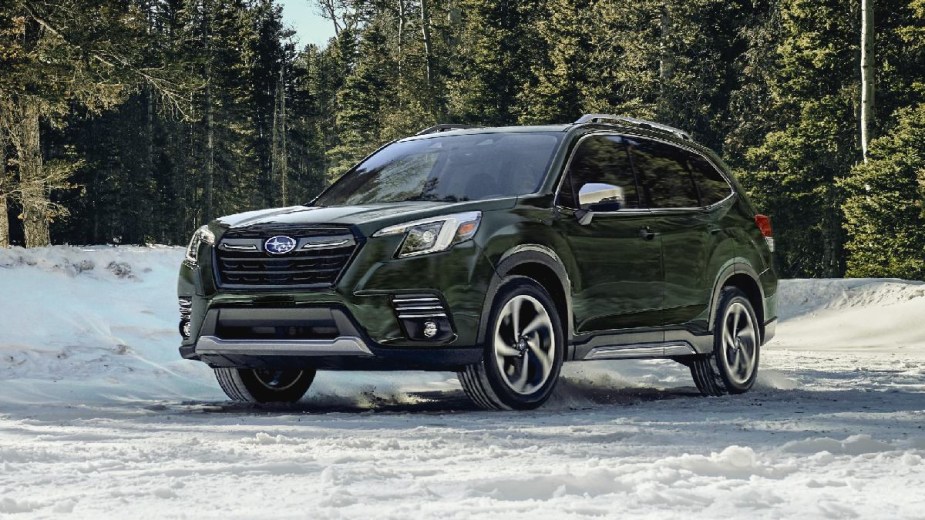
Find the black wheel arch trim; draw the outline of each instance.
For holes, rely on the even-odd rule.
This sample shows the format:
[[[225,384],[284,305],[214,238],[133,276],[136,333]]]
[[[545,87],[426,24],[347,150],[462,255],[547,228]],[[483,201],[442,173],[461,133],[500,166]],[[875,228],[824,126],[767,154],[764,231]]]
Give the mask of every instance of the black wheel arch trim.
[[[762,331],[762,336],[764,336],[764,321],[766,318],[766,309],[764,309],[764,301],[765,295],[764,290],[760,282],[760,278],[759,274],[744,258],[738,257],[729,260],[721,267],[715,281],[710,302],[710,312],[708,326],[711,333],[715,326],[716,315],[718,311],[718,306],[721,292],[729,280],[738,275],[744,275],[751,279],[757,289],[761,300],[757,303],[762,307],[754,309],[756,313],[760,312],[759,325]],[[763,343],[764,337],[761,338]]]
[[[517,268],[527,264],[539,264],[553,272],[558,279],[564,296],[566,309],[558,309],[564,318],[563,323],[567,338],[566,360],[573,359],[574,349],[573,343],[574,333],[572,314],[571,281],[563,262],[553,249],[539,244],[523,244],[514,247],[505,252],[494,267],[495,273],[491,280],[485,296],[479,321],[478,336],[480,344],[484,345],[487,340],[487,317],[491,311],[491,307],[498,292],[506,277],[510,276]],[[555,302],[555,294],[550,294]]]

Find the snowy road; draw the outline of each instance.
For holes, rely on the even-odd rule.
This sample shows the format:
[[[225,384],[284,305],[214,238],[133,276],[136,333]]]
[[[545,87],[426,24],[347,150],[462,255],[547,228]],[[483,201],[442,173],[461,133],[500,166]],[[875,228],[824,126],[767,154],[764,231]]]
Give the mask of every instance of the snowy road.
[[[873,280],[785,282],[778,338],[764,349],[759,387],[742,397],[698,398],[684,367],[666,361],[571,363],[553,400],[541,410],[527,413],[481,412],[469,405],[451,374],[321,373],[307,400],[295,407],[260,408],[228,404],[203,366],[176,359],[172,277],[181,252],[169,249],[127,249],[86,252],[57,248],[38,253],[0,252],[0,506],[0,518],[54,517],[67,512],[76,517],[317,518],[468,518],[478,516],[513,518],[743,518],[925,518],[925,286],[906,282]]]

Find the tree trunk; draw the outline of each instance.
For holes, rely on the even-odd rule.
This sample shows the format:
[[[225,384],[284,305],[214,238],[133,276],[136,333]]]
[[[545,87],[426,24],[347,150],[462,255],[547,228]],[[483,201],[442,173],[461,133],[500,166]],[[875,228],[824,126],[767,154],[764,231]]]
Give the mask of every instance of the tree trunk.
[[[874,55],[874,0],[861,0],[862,5],[861,14],[861,112],[860,117],[862,154],[864,162],[868,162],[868,148],[871,137],[874,113],[874,95],[875,89],[873,63]]]
[[[212,42],[211,19],[208,6],[206,7],[204,21],[205,50],[206,54],[205,77],[205,94],[206,138],[206,152],[205,179],[203,191],[205,210],[205,222],[211,221],[214,217],[213,193],[214,183],[214,123],[212,89],[212,78],[211,74],[213,57],[212,52]]]
[[[278,187],[273,184],[279,176],[280,167],[279,154],[279,130],[280,108],[280,89],[278,83],[274,92],[271,129],[270,166],[269,176],[267,180],[270,187],[273,191],[268,194],[267,201],[269,205],[279,205],[282,195],[282,183],[280,182]]]
[[[423,42],[425,53],[426,79],[428,89],[432,88],[433,53],[432,48],[432,43],[430,31],[430,15],[427,0],[421,0],[421,10],[422,32]]]
[[[206,160],[206,175],[204,191],[205,201],[205,221],[211,221],[214,216],[213,196],[214,176],[214,121],[210,80],[206,87],[206,129],[207,133],[206,146],[207,155]]]
[[[20,96],[17,101],[21,118],[17,127],[18,135],[17,157],[19,166],[22,214],[26,247],[40,247],[50,245],[50,239],[48,212],[50,204],[43,174],[43,166],[40,135],[40,111],[35,101],[25,96]]]
[[[9,230],[8,209],[7,202],[7,196],[4,192],[0,191],[0,248],[4,248],[9,247],[10,243]]]
[[[0,118],[0,248],[4,248],[9,247],[10,243],[9,221],[8,216],[7,194],[8,184],[7,161],[7,140],[5,122]]]
[[[280,142],[279,162],[282,204],[285,207],[288,203],[287,185],[288,173],[287,129],[286,97],[285,78],[285,62],[281,65],[280,74],[279,89],[280,97]]]
[[[672,37],[671,20],[667,7],[662,7],[660,14],[660,38],[661,36],[660,49],[659,76],[662,81],[662,89],[665,89],[664,81],[671,79],[675,64],[674,57],[670,48],[669,43]]]
[[[401,91],[402,81],[403,55],[403,50],[404,32],[406,21],[405,0],[398,0],[398,28],[397,43],[398,45],[397,52],[398,82],[399,86],[399,91]]]

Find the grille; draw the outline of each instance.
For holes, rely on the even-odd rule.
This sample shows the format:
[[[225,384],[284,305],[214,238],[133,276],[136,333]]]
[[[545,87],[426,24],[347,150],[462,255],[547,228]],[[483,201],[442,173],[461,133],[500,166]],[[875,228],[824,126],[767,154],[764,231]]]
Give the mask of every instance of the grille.
[[[285,227],[260,225],[246,228],[229,230],[222,238],[215,250],[219,285],[224,288],[275,287],[285,288],[300,287],[318,288],[332,286],[352,256],[357,246],[357,241],[349,229],[342,227]],[[269,254],[264,245],[269,238],[281,235],[291,237],[297,242],[293,250],[284,254]]]

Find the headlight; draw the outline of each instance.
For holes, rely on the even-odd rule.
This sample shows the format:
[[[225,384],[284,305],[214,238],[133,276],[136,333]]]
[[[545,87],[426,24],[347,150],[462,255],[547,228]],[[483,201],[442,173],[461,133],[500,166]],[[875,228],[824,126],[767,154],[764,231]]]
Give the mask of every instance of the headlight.
[[[186,251],[185,262],[192,267],[198,265],[198,258],[200,246],[203,244],[212,245],[215,243],[215,236],[208,228],[208,226],[202,226],[194,233]]]
[[[478,228],[481,216],[481,212],[476,211],[442,216],[425,219],[388,227],[372,234],[376,237],[405,234],[405,238],[396,255],[398,258],[427,254],[446,250],[452,245],[473,238]]]

